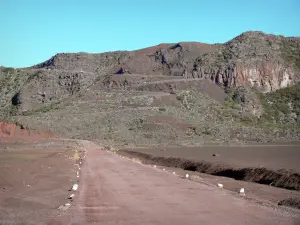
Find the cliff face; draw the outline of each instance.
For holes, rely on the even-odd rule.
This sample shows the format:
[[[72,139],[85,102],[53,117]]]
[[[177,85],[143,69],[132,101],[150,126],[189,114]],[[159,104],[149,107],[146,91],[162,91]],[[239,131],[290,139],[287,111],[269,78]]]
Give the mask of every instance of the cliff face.
[[[192,74],[193,77],[202,77],[212,79],[217,83],[227,87],[246,86],[253,86],[258,87],[261,91],[266,92],[274,91],[297,82],[299,79],[299,67],[300,43],[298,38],[286,38],[279,36],[271,35],[267,35],[261,32],[247,32],[224,44],[219,50],[197,58]]]
[[[266,60],[254,62],[250,65],[239,61],[225,65],[211,64],[205,62],[201,62],[199,66],[193,71],[189,77],[198,78],[207,78],[212,80],[216,83],[226,87],[237,87],[239,86],[256,87],[263,92],[267,92],[274,91],[278,89],[286,87],[296,82],[298,78],[294,69],[290,66],[286,66],[282,63]]]

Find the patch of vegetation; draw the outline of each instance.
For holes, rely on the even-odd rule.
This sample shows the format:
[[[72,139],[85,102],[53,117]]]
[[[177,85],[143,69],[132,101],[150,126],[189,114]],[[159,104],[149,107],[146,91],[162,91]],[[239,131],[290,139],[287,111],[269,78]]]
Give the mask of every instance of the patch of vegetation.
[[[249,110],[249,105],[257,104],[254,100],[253,95],[253,90],[247,90],[243,88],[239,87],[237,88],[232,88],[225,90],[228,95],[224,103],[225,110],[224,108],[223,113],[223,115],[228,117],[229,116],[236,122],[243,126],[256,126],[258,121],[256,116],[252,114]]]
[[[201,132],[206,135],[211,135],[212,133],[211,129],[208,127],[204,127],[202,131]]]
[[[10,105],[6,107],[1,109],[0,114],[0,121],[8,121],[8,120],[10,121],[12,117],[17,115],[18,113],[18,107],[13,105]]]
[[[289,64],[293,64],[298,71],[300,71],[300,42],[295,40],[286,39],[282,39],[281,49],[282,55],[282,56]]]
[[[225,110],[222,110],[223,117],[231,117],[234,121],[243,126],[249,127],[272,128],[292,129],[296,128],[298,130],[300,127],[300,82],[298,84],[272,92],[265,94],[255,90],[254,89],[248,90],[241,88],[234,88],[226,90],[228,96],[224,104]],[[261,115],[257,116],[253,115],[251,111],[247,111],[247,105],[257,105],[257,107],[261,109]]]
[[[278,123],[286,123],[293,122],[300,123],[300,83],[296,83],[298,84],[292,86],[269,93],[265,94],[261,93],[257,93],[263,106],[264,112],[261,119],[269,122]]]
[[[28,82],[32,80],[37,77],[39,77],[39,76],[42,72],[42,70],[38,70],[33,73],[29,75],[27,82]]]
[[[250,126],[257,125],[258,120],[257,119],[256,117],[250,114],[242,114],[239,119],[239,121],[242,125],[246,126]]]
[[[8,74],[8,73],[16,71],[14,70],[16,69],[9,67],[5,67],[1,69],[2,72]]]
[[[53,110],[59,109],[59,103],[54,103],[47,105],[43,105],[35,109],[28,111],[23,112],[22,115],[26,116],[31,115],[37,113],[45,113],[50,111]]]
[[[228,108],[234,108],[235,102],[233,99],[233,97],[235,94],[236,90],[233,88],[231,89],[226,89],[225,91],[228,95],[224,103],[224,106]]]
[[[48,105],[44,105],[36,109],[35,112],[40,112],[44,113],[54,109],[58,109],[58,104],[56,103],[55,103]]]

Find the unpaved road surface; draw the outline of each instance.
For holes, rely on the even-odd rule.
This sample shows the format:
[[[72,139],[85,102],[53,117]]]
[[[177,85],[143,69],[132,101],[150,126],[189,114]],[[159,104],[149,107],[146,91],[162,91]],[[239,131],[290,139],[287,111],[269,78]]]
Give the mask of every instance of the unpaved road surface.
[[[213,225],[226,224],[230,225],[257,224],[271,225],[278,224],[286,225],[290,224],[295,225],[299,223],[297,214],[275,207],[269,207],[250,202],[242,197],[235,196],[224,190],[187,180],[162,170],[133,162],[110,153],[103,150],[98,146],[90,142],[84,142],[87,154],[81,170],[79,190],[71,208],[49,222],[48,224],[102,224],[130,224],[134,225],[149,224],[181,224],[208,224]]]

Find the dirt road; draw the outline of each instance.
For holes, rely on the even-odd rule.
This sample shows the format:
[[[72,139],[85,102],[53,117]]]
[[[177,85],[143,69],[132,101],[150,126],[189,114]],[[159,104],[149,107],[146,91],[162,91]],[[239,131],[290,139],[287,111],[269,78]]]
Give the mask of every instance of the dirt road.
[[[162,170],[139,164],[104,151],[98,146],[90,142],[83,142],[87,151],[87,155],[81,171],[78,196],[74,199],[74,205],[65,213],[49,222],[48,224],[135,224],[198,224],[208,224],[212,225],[217,224],[239,225],[246,224],[279,224],[286,225],[291,224],[296,225],[298,221],[296,215],[282,209],[263,206],[252,203],[238,196],[234,196],[227,191],[181,178]]]

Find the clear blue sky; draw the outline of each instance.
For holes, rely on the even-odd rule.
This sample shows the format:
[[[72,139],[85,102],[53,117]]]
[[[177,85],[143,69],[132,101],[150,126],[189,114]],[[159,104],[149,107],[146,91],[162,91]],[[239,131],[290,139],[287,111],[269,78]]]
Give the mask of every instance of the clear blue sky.
[[[16,67],[30,66],[46,60],[57,53],[64,52],[101,52],[119,50],[132,50],[162,43],[170,43],[182,41],[196,41],[208,43],[224,42],[229,40],[243,32],[250,30],[260,30],[267,33],[280,34],[287,36],[300,36],[300,0],[184,0],[0,0],[0,65]]]

